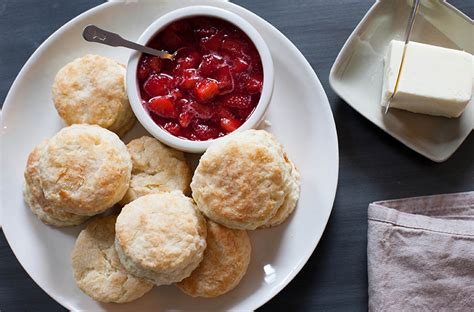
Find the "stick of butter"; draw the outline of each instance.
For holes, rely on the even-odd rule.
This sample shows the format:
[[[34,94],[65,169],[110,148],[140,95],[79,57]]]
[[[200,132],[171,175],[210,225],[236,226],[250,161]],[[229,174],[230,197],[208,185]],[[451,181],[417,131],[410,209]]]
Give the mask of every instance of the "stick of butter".
[[[467,52],[419,43],[410,41],[407,46],[405,58],[397,90],[389,107],[402,109],[417,113],[448,117],[459,117],[462,113],[470,100],[472,95],[473,71],[473,57]],[[386,57],[382,95],[382,106],[386,105],[394,90],[403,52],[404,42],[392,40]]]

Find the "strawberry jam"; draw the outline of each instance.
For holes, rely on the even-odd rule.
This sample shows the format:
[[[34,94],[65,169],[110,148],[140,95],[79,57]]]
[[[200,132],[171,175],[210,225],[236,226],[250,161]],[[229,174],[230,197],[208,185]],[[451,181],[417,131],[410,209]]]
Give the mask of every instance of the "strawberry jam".
[[[137,76],[142,102],[152,118],[158,125],[175,136],[191,140],[206,140],[218,138],[237,129],[247,120],[254,110],[261,96],[263,77],[262,63],[257,49],[245,33],[235,26],[223,20],[207,17],[195,17],[179,20],[169,25],[149,41],[147,45],[153,48],[177,54],[173,61],[143,54],[138,63]]]

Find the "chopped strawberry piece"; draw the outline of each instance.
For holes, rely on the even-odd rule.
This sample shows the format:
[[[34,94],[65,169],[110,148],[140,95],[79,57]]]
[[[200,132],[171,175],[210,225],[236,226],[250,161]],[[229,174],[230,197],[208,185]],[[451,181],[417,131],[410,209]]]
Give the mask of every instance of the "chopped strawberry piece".
[[[182,73],[184,70],[192,68],[197,68],[201,62],[202,56],[200,53],[189,48],[180,49],[178,55],[181,54],[185,54],[185,56],[178,58],[176,62],[177,64],[173,72],[176,74]],[[180,51],[184,49],[185,51]]]
[[[225,61],[221,56],[214,54],[209,54],[204,56],[198,70],[200,74],[208,77],[212,75],[217,69],[224,65]]]
[[[189,89],[193,88],[202,78],[198,75],[196,69],[187,69],[183,72],[181,81],[180,86],[185,89]]]
[[[181,93],[180,89],[176,88],[172,90],[169,94],[175,101],[181,99],[183,96],[182,91]]]
[[[162,66],[162,62],[160,58],[155,56],[148,58],[148,65],[150,69],[156,73],[159,73],[161,70]]]
[[[219,120],[222,118],[234,118],[233,114],[226,108],[221,106],[219,106],[215,112],[215,115],[218,119]]]
[[[263,81],[263,77],[255,75],[253,75],[248,78],[246,82],[246,90],[251,94],[257,93],[261,93],[262,89]]]
[[[155,96],[166,95],[170,89],[174,87],[175,83],[173,77],[162,73],[157,75],[155,74],[149,77],[147,81],[144,83],[143,88],[147,94],[153,97]]]
[[[219,130],[213,126],[206,124],[193,124],[193,129],[197,137],[201,140],[207,140],[211,139],[216,138],[219,136]]]
[[[234,82],[229,66],[222,66],[224,67],[219,68],[213,77],[217,82],[219,86],[220,94],[226,94],[232,92],[234,88]]]
[[[139,80],[143,80],[147,79],[150,74],[151,71],[149,67],[148,67],[146,62],[142,62],[138,67],[137,72],[137,76]]]
[[[245,71],[249,68],[250,64],[248,62],[241,58],[237,58],[234,60],[233,67],[233,71],[237,73],[240,73]]]
[[[217,51],[221,46],[223,38],[223,36],[222,32],[217,32],[217,33],[201,38],[200,42],[200,46],[202,50],[206,52]]]
[[[222,43],[222,50],[227,51],[233,55],[234,56],[239,56],[243,55],[245,50],[247,49],[247,45],[244,41],[238,40],[234,38],[226,38]]]
[[[221,118],[231,118],[235,119],[235,117],[233,113],[231,113],[229,109],[225,107],[224,107],[220,104],[213,109],[212,121],[218,124],[220,123]]]
[[[164,124],[163,128],[169,132],[170,133],[176,136],[180,136],[181,132],[181,128],[180,127],[177,123],[173,122],[168,122]]]
[[[213,114],[213,109],[210,107],[200,104],[194,101],[192,107],[195,113],[195,117],[203,120],[207,120],[211,118]]]
[[[158,97],[154,97],[148,101],[148,108],[154,113],[159,116],[166,118],[176,118],[177,116],[173,99],[171,96],[156,96]]]
[[[252,103],[251,101],[251,97],[250,95],[238,94],[232,94],[227,96],[223,99],[223,103],[225,106],[240,109],[245,109],[250,107]]]
[[[206,102],[214,98],[219,92],[219,86],[217,82],[215,80],[211,79],[205,79],[197,84],[194,90],[195,90],[195,94],[197,99],[201,102]]]
[[[202,60],[202,56],[199,52],[195,51],[192,51],[187,58],[186,57],[188,63],[192,65],[191,67],[195,68],[199,65],[201,60]]]
[[[189,111],[185,111],[185,112],[180,113],[178,119],[180,125],[185,128],[188,127],[191,122],[194,118],[194,114],[193,113]]]
[[[184,112],[189,112],[193,117],[194,118],[205,120],[210,119],[213,115],[214,113],[213,108],[206,105],[201,104],[195,101],[182,99],[180,102],[181,106],[181,111]]]
[[[242,124],[243,123],[236,119],[227,117],[229,118],[221,118],[220,123],[221,127],[228,133],[235,131],[238,127],[239,128]]]
[[[247,93],[246,86],[247,81],[249,78],[249,76],[247,72],[244,72],[237,76],[237,77],[235,85],[235,90],[241,93]]]
[[[175,102],[175,109],[178,111],[176,112],[181,112],[183,108],[184,105],[189,102],[189,100],[185,98],[182,98],[176,101]]]

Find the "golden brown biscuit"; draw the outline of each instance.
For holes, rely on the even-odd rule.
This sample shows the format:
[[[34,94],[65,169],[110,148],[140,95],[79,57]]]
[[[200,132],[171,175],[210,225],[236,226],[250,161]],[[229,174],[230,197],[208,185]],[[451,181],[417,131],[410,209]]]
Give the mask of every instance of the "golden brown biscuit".
[[[84,293],[96,300],[102,302],[109,302],[122,303],[132,301],[141,297],[153,287],[153,284],[143,279],[134,276],[127,272],[120,262],[114,246],[115,226],[116,216],[108,216],[106,217],[99,217],[90,222],[85,229],[81,231],[76,241],[71,260],[75,279],[78,286]]]
[[[130,186],[127,192],[121,202],[124,205],[144,195],[161,192],[170,192],[176,190],[182,191],[184,194],[188,195],[190,191],[189,185],[191,180],[192,173],[186,162],[183,152],[175,150],[148,136],[144,136],[128,143],[127,147],[131,157],[133,165]]]
[[[135,117],[129,103],[125,88],[125,67],[114,60],[97,55],[87,55],[70,62],[58,71],[52,88],[54,104],[59,114],[67,125],[78,124],[95,124],[108,129],[121,136],[132,127],[135,121]]]
[[[182,291],[194,297],[214,297],[219,296],[235,288],[245,274],[250,261],[251,251],[250,241],[246,231],[227,228],[211,221],[207,222],[207,246],[205,250],[203,260],[190,276],[176,284]]]
[[[47,224],[59,227],[74,226],[82,223],[88,219],[88,217],[66,212],[61,209],[55,209],[50,206],[44,196],[39,175],[39,170],[38,166],[40,157],[46,146],[48,141],[45,141],[33,149],[29,156],[24,174],[25,181],[24,188],[24,199],[34,214],[43,222]]]
[[[100,213],[116,204],[123,196],[128,188],[131,174],[132,164],[130,156],[125,145],[113,132],[95,125],[72,125],[61,130],[49,141],[39,160],[39,176],[44,196],[52,208],[80,215],[90,216]]]
[[[278,209],[282,204],[288,190],[287,185],[291,177],[290,168],[285,161],[283,148],[270,133],[263,130],[249,130],[233,134],[212,144],[201,158],[191,183],[192,195],[200,210],[211,220],[231,228],[252,230],[265,224],[275,215]]]
[[[127,270],[136,276],[145,278],[158,285],[169,284],[180,281],[191,274],[201,261],[206,244],[206,222],[191,199],[186,197],[179,190],[169,193],[162,193],[145,195],[124,206],[117,220],[116,227],[116,237],[115,246],[121,262]]]
[[[291,168],[291,178],[288,183],[288,187],[287,194],[284,200],[282,205],[278,209],[276,213],[267,223],[262,226],[262,228],[272,227],[280,224],[285,221],[294,210],[300,195],[301,177],[299,172],[294,163],[288,160],[290,164]]]

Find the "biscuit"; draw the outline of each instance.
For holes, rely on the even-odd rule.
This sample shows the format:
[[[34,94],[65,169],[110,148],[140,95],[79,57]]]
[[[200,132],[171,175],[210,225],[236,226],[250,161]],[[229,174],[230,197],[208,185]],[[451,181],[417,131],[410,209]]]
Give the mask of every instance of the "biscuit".
[[[186,162],[183,152],[175,150],[148,136],[144,136],[134,140],[127,144],[127,148],[131,156],[132,162],[132,174],[129,189],[120,203],[124,205],[144,195],[161,192],[161,191],[170,192],[176,190],[182,191],[187,196],[190,192],[189,186],[191,179],[192,173]]]
[[[135,124],[136,120],[136,118],[134,114],[132,117],[128,118],[124,125],[117,130],[112,132],[116,133],[121,139],[130,129],[132,129]],[[112,131],[111,129],[110,131]]]
[[[204,250],[206,246],[206,223],[204,218],[200,213],[191,199],[186,197],[179,191],[168,193],[162,193],[146,195],[139,198],[123,207],[116,224],[116,235],[115,246],[121,263],[128,271],[136,276],[148,279],[157,285],[169,284],[180,281],[189,276],[202,260]]]
[[[204,257],[202,261],[189,277],[176,284],[182,291],[194,297],[215,297],[223,294],[235,288],[245,274],[250,261],[251,249],[250,241],[246,231],[227,228],[211,221],[207,222],[207,246],[204,252]]]
[[[54,104],[60,116],[67,125],[78,124],[96,124],[116,133],[120,136],[124,135],[133,125],[135,121],[135,117],[129,103],[125,88],[125,67],[112,59],[97,55],[87,55],[81,58],[77,58],[59,70],[55,78],[52,89]]]
[[[191,183],[192,195],[198,207],[208,218],[229,228],[253,230],[267,223],[276,213],[278,209],[282,204],[288,190],[287,185],[291,176],[289,167],[285,161],[283,148],[270,133],[263,130],[249,130],[238,133],[232,134],[212,144],[201,158]]]
[[[58,227],[74,226],[82,223],[88,219],[88,217],[70,213],[58,209],[54,209],[49,205],[44,196],[41,186],[41,182],[39,178],[39,170],[38,165],[40,157],[44,150],[47,144],[47,140],[33,149],[29,156],[24,174],[25,181],[23,194],[25,201],[33,212],[43,223]]]
[[[116,216],[108,216],[106,217],[99,217],[90,222],[85,229],[81,231],[76,241],[71,259],[74,277],[79,288],[86,294],[95,300],[102,302],[111,302],[120,303],[129,302],[141,297],[153,287],[153,284],[143,279],[135,277],[126,271],[120,262],[114,246],[115,226]]]
[[[288,189],[287,194],[282,204],[275,214],[267,223],[261,227],[264,228],[276,226],[280,224],[285,221],[294,210],[300,195],[301,180],[301,176],[298,170],[295,166],[294,163],[289,160],[291,167],[291,178],[288,184]]]
[[[121,200],[128,188],[130,180],[132,165],[130,156],[125,145],[113,132],[95,125],[72,125],[61,130],[49,141],[39,160],[39,176],[45,199],[53,208],[80,215],[90,216],[103,212]]]

